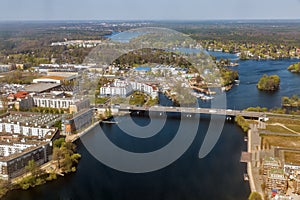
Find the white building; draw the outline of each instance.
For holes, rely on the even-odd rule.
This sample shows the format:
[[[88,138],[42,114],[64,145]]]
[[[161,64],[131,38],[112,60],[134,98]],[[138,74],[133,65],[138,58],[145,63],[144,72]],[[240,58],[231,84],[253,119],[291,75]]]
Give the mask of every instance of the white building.
[[[150,69],[154,73],[160,73],[166,76],[168,75],[172,75],[175,76],[173,75],[185,74],[187,73],[187,69],[183,68],[176,67],[170,66],[160,65],[158,65]]]
[[[70,112],[73,113],[79,112],[81,110],[86,109],[90,107],[90,101],[87,99],[79,99],[62,97],[57,96],[53,95],[39,95],[33,97],[34,105],[37,107],[51,108],[62,109],[70,109]]]
[[[136,82],[130,82],[131,85],[134,91],[140,91],[145,93],[149,95],[153,98],[159,97],[158,96],[158,88],[157,90],[156,86],[149,85],[144,83]]]
[[[17,122],[16,123],[10,122],[0,122],[0,132],[15,134],[20,134],[26,136],[35,136],[39,138],[43,138],[44,137],[51,132],[55,130],[51,128],[41,128],[38,123],[34,124],[37,126],[30,126],[29,123],[24,125],[21,124]]]
[[[12,70],[12,65],[0,65],[0,72],[7,72]]]
[[[35,106],[40,107],[45,107],[61,109],[67,109],[76,102],[74,101],[76,100],[69,98],[58,98],[55,96],[34,96],[33,98]]]
[[[100,88],[100,96],[115,96],[126,97],[131,94],[134,92],[132,91],[139,91],[144,92],[149,95],[153,98],[156,98],[158,95],[158,90],[155,86],[149,85],[145,83],[135,82],[131,82],[123,81],[116,79],[112,84],[104,86]]]
[[[34,147],[35,145],[36,144],[20,143],[6,143],[2,142],[1,144],[0,142],[0,156],[9,156],[16,153],[20,153],[26,149],[30,147]]]
[[[125,97],[131,94],[133,91],[132,85],[125,81],[123,81],[116,79],[113,84],[106,85],[100,88],[100,96],[116,96]]]
[[[46,77],[36,78],[38,79],[33,79],[33,81],[31,82],[36,83],[54,83],[61,84],[64,79],[64,77],[60,76],[44,76]]]

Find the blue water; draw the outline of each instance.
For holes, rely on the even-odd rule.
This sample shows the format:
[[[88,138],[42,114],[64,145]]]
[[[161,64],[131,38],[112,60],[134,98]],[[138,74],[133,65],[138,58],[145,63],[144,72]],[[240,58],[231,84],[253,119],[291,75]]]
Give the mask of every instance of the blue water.
[[[211,119],[207,115],[200,118],[192,118],[186,123],[200,123],[196,138],[186,153],[178,160],[169,166],[156,172],[141,174],[133,174],[116,171],[104,165],[93,158],[82,144],[78,142],[78,150],[82,155],[77,172],[42,186],[25,191],[11,191],[4,199],[10,200],[15,199],[22,199],[26,200],[33,199],[71,199],[138,200],[145,199],[154,200],[246,200],[250,192],[248,182],[243,182],[243,174],[245,170],[245,164],[239,163],[241,151],[246,150],[246,145],[243,139],[244,134],[241,129],[231,122],[226,123],[218,143],[209,155],[203,159],[198,159],[198,153]],[[240,84],[227,93],[227,103],[229,108],[242,109],[252,106],[259,106],[271,108],[280,105],[282,96],[300,95],[300,76],[289,72],[285,69],[292,63],[300,60],[240,61],[240,66],[232,68],[239,71],[240,79]],[[162,131],[154,137],[149,140],[144,141],[130,137],[121,131],[117,125],[106,124],[101,126],[111,141],[122,148],[134,151],[150,151],[162,147],[172,140],[180,122],[180,118],[174,114],[170,114]],[[272,93],[258,91],[256,87],[257,82],[263,74],[278,74],[281,79],[280,91]],[[146,126],[149,122],[149,118],[142,114],[132,116],[137,125]],[[235,55],[213,52],[217,57],[234,58]],[[91,139],[98,133],[92,133],[85,136]],[[162,104],[171,105],[171,103],[165,98]],[[210,102],[202,102],[202,106],[207,106]]]
[[[293,59],[291,60],[284,60],[254,61],[240,61],[240,66],[233,68],[238,70],[239,74],[240,84],[227,93],[227,97],[228,107],[233,108],[241,109],[246,108],[252,106],[258,106],[270,108],[281,107],[281,100],[282,96],[291,96],[295,94],[300,95],[300,75],[292,73],[287,70],[287,67],[293,63],[300,61],[297,59]],[[264,74],[271,75],[275,74],[279,76],[281,80],[280,89],[276,92],[267,92],[259,91],[256,86],[257,82]]]

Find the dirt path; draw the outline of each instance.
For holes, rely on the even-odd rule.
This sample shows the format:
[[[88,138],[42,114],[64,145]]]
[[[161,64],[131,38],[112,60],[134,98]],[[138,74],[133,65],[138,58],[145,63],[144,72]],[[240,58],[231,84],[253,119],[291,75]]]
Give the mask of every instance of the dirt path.
[[[293,133],[298,134],[300,135],[300,133],[293,130],[280,123],[272,123],[274,124],[270,124],[268,125],[276,126],[280,126],[285,129]]]

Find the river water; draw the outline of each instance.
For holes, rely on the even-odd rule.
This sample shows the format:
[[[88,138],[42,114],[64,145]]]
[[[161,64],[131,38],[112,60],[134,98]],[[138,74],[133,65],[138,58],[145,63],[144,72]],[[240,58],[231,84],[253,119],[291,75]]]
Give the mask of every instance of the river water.
[[[154,172],[139,174],[124,173],[110,168],[99,162],[90,154],[82,143],[78,141],[78,151],[82,155],[77,172],[41,186],[24,191],[20,190],[10,192],[3,198],[7,200],[20,199],[24,200],[35,199],[51,200],[58,199],[72,199],[133,200],[169,200],[240,200],[247,199],[250,192],[248,182],[243,181],[246,165],[240,162],[241,151],[246,150],[246,145],[243,139],[244,135],[240,128],[232,122],[226,122],[218,143],[208,156],[202,159],[198,159],[198,153],[210,122],[209,116],[203,116],[200,118],[194,117],[188,120],[187,123],[200,123],[198,133],[193,143],[180,159],[167,167]],[[285,69],[292,63],[299,60],[282,60],[268,61],[240,61],[240,66],[233,68],[239,71],[240,79],[240,84],[227,93],[227,107],[233,109],[242,109],[251,106],[280,107],[281,97],[296,94],[300,95],[300,76],[289,72]],[[174,114],[169,114],[165,125],[161,132],[146,141],[130,137],[121,131],[116,124],[105,124],[101,125],[108,138],[120,147],[133,151],[151,151],[162,147],[172,140],[177,131],[180,118]],[[282,80],[280,90],[274,93],[261,92],[256,89],[256,83],[263,74],[278,74]],[[138,125],[145,126],[150,121],[146,115],[135,115],[131,116]],[[211,52],[214,56],[235,59],[234,55],[215,52]],[[202,102],[201,106],[208,106],[210,102]],[[95,132],[85,136],[94,137]]]

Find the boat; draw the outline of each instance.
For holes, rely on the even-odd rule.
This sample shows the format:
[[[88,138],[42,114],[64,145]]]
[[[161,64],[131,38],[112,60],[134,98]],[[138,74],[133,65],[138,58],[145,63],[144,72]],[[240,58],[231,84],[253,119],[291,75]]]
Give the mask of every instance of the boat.
[[[205,96],[205,95],[200,98],[203,100],[211,100],[215,98],[210,96]]]
[[[249,181],[249,177],[248,174],[244,174],[244,181]]]

